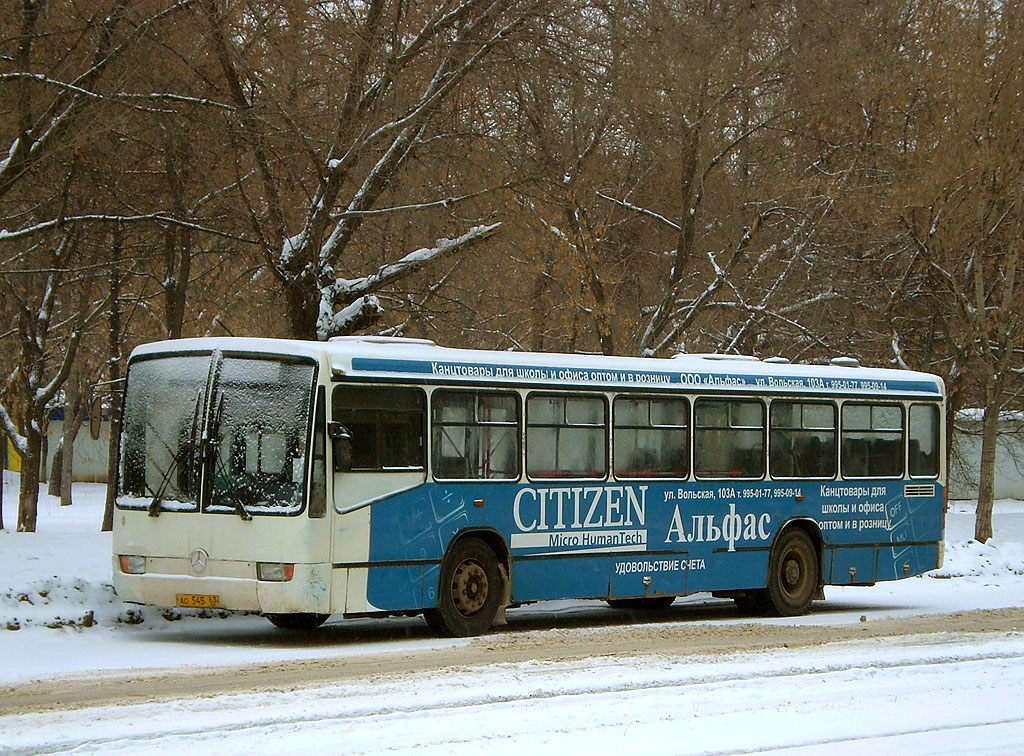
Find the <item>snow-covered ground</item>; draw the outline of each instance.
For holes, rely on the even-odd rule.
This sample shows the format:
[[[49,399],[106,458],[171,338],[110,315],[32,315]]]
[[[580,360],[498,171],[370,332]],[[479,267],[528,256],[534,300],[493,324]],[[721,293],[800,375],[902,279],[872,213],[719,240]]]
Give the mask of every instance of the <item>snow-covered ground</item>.
[[[1024,627],[1011,632],[906,636],[753,653],[706,656],[597,657],[572,661],[537,661],[399,675],[293,689],[177,698],[173,701],[0,716],[0,753],[163,753],[198,745],[224,753],[477,753],[491,745],[510,752],[519,745],[543,753],[814,753],[1009,754],[1024,753]],[[364,654],[421,649],[451,650],[472,641],[432,639],[419,618],[333,623],[339,632],[299,637],[283,634],[258,616],[204,616],[123,606],[109,588],[110,536],[99,532],[104,488],[76,483],[74,506],[63,508],[51,497],[42,496],[36,534],[15,533],[17,490],[13,476],[5,481],[3,518],[8,530],[0,532],[0,682],[5,695],[16,695],[19,684],[65,677],[113,675],[112,671],[197,668],[303,659],[342,660]],[[887,617],[1024,606],[1024,502],[1002,501],[996,503],[995,539],[985,546],[973,542],[973,502],[955,502],[947,518],[946,566],[932,575],[866,588],[826,588],[827,600],[806,617],[782,620],[742,620],[723,603],[702,595],[677,601],[694,607],[694,622],[728,625],[742,623],[845,625]],[[610,611],[598,602],[548,602],[510,612],[510,622],[555,617],[536,632],[538,642],[567,643],[576,634],[599,631],[594,622],[572,625],[571,618],[601,617]]]

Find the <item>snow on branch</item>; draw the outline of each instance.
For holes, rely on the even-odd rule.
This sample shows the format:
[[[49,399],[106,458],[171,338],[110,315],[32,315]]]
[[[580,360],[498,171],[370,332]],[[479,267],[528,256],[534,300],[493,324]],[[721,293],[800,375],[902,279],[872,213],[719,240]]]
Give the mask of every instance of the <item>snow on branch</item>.
[[[329,214],[330,220],[335,221],[351,217],[365,217],[385,215],[393,213],[417,211],[439,208],[449,208],[454,205],[467,200],[473,199],[500,189],[507,189],[513,186],[511,182],[506,182],[497,186],[485,188],[466,194],[448,197],[438,200],[401,205],[395,205],[383,208],[359,210],[347,210]]]
[[[475,227],[453,239],[441,239],[432,247],[415,250],[397,261],[381,267],[376,273],[356,279],[338,279],[331,284],[321,289],[320,310],[317,326],[317,337],[324,340],[332,336],[350,333],[372,323],[383,311],[378,299],[373,294],[394,281],[410,274],[437,259],[465,249],[492,236],[501,226],[501,222]],[[334,312],[339,303],[344,305],[341,310]]]
[[[596,195],[600,198],[624,208],[641,215],[649,217],[667,225],[671,228],[677,231],[682,230],[679,224],[654,211],[605,194],[597,190]]]
[[[384,311],[377,297],[372,295],[360,297],[350,304],[337,312],[332,312],[331,301],[322,297],[317,327],[317,336],[319,340],[325,341],[333,336],[347,334],[373,323]]]
[[[151,221],[184,227],[189,229],[255,245],[257,241],[169,216],[160,212],[129,216],[113,215],[91,214],[56,218],[13,231],[0,228],[0,242],[31,236],[58,227],[65,227],[69,225],[97,222],[116,223],[127,223],[147,221]]]
[[[898,332],[893,328],[892,335],[891,346],[894,356],[892,362],[898,367],[904,369],[910,369],[905,360]]]
[[[354,297],[369,293],[375,292],[395,280],[411,273],[436,259],[471,246],[493,235],[501,226],[501,222],[487,225],[476,226],[460,236],[453,239],[439,239],[434,247],[418,249],[408,254],[396,262],[383,266],[374,274],[355,279],[337,279],[326,291],[330,301],[350,300]]]
[[[51,78],[42,73],[22,72],[0,73],[0,82],[10,80],[29,80],[64,90],[72,94],[96,100],[105,100],[122,102],[142,101],[159,102],[163,101],[174,102],[213,107],[231,111],[237,110],[235,106],[206,98],[200,98],[166,92],[136,93],[126,92],[100,93],[74,84]],[[160,110],[152,112],[174,112],[172,111]],[[152,108],[140,108],[151,112]]]
[[[12,418],[3,404],[0,404],[0,426],[2,426],[8,438],[10,438],[18,454],[23,457],[27,454],[27,439],[19,433],[17,428]]]

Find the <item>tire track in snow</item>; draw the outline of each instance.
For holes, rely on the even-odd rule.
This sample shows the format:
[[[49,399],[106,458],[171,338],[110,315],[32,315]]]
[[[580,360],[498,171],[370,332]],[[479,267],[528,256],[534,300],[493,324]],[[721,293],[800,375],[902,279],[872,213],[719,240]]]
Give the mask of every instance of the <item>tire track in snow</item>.
[[[870,683],[877,689],[879,676],[903,684],[909,676],[942,677],[952,669],[969,680],[983,676],[976,668],[1004,667],[1024,684],[1024,639],[1018,634],[1001,641],[978,635],[897,647],[862,641],[825,646],[821,659],[807,659],[806,650],[677,659],[658,657],[493,665],[467,670],[392,675],[356,684],[322,686],[294,691],[220,695],[194,701],[187,697],[168,703],[95,708],[68,713],[0,717],[0,730],[8,733],[5,752],[13,755],[49,753],[142,753],[172,750],[202,742],[219,745],[248,743],[245,753],[274,753],[251,744],[281,742],[282,732],[332,731],[364,733],[366,749],[355,750],[356,742],[347,742],[345,754],[381,752],[380,733],[397,731],[400,739],[424,729],[424,722],[477,722],[503,712],[550,708],[565,711],[601,709],[608,699],[638,699],[652,714],[645,727],[662,722],[654,700],[686,700],[701,708],[700,717],[721,716],[735,703],[757,712],[756,692]],[[428,743],[407,743],[407,747],[451,749],[489,739],[486,731],[467,732],[465,725],[434,729],[439,737]],[[786,748],[845,742],[851,738],[819,738],[779,744]],[[595,732],[621,727],[623,722],[588,724],[586,715],[579,726]],[[998,721],[961,722],[954,727],[989,726]],[[562,737],[581,737],[579,730],[569,723]],[[742,748],[712,752],[724,754],[752,752]],[[885,731],[871,737],[889,737],[906,733]],[[277,703],[269,712],[264,706],[268,699]],[[708,711],[708,702],[719,706]]]
[[[753,620],[726,624],[688,621],[685,609],[673,615],[677,619],[638,624],[567,627],[565,619],[549,620],[542,630],[509,630],[486,635],[468,642],[438,641],[430,648],[395,640],[366,653],[353,654],[344,642],[351,639],[343,623],[317,636],[325,654],[321,658],[219,667],[164,669],[137,669],[53,680],[30,681],[0,689],[0,715],[45,710],[67,710],[105,705],[141,703],[171,699],[183,689],[200,696],[274,688],[285,689],[374,678],[380,675],[432,672],[458,667],[472,669],[498,663],[569,661],[594,657],[723,654],[785,648],[814,648],[839,641],[904,638],[909,635],[1012,631],[1024,627],[1024,607],[935,615],[881,618],[869,622],[827,625],[771,623]],[[222,643],[247,642],[227,636]]]

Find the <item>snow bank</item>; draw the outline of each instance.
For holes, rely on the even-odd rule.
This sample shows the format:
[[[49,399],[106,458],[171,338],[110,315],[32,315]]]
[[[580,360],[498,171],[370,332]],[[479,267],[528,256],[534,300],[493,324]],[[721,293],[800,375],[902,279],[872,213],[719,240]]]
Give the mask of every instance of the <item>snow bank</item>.
[[[940,578],[982,577],[989,578],[1024,575],[1024,502],[1013,500],[999,500],[994,503],[994,537],[984,544],[973,539],[977,501],[950,501],[947,517],[946,548],[944,566],[940,569],[929,573],[929,577]]]
[[[938,578],[971,577],[1000,577],[1008,574],[1024,575],[1024,544],[1011,542],[1002,542],[994,538],[987,543],[983,544],[973,539],[965,543],[947,543],[946,559],[942,568],[929,573],[929,577]]]
[[[111,534],[100,532],[106,485],[91,483],[73,484],[73,506],[61,508],[59,499],[44,494],[45,486],[41,487],[36,533],[17,533],[18,475],[4,470],[3,513],[4,530],[0,531],[0,553],[5,568],[0,583],[0,633],[28,628],[86,628],[165,623],[187,616],[198,617],[228,616],[226,612],[213,613],[199,610],[166,610],[126,605],[114,594],[110,579],[111,559]]]

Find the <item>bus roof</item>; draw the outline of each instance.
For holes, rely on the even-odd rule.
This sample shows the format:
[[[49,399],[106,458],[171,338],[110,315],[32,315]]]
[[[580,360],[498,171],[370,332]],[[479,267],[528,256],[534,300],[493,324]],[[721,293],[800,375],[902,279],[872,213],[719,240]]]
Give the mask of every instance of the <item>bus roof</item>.
[[[946,394],[942,379],[932,374],[905,370],[860,367],[855,360],[839,359],[828,365],[799,364],[732,355],[679,355],[669,358],[611,357],[596,355],[476,350],[442,347],[429,340],[358,336],[336,338],[327,342],[227,337],[174,340],[143,345],[132,351],[133,358],[159,354],[221,350],[225,352],[303,356],[328,361],[334,379],[382,379],[434,383],[576,387],[648,390],[683,388],[705,392],[842,394],[847,395],[900,395],[941,399]]]

